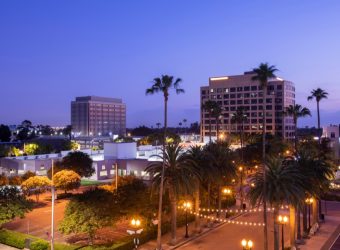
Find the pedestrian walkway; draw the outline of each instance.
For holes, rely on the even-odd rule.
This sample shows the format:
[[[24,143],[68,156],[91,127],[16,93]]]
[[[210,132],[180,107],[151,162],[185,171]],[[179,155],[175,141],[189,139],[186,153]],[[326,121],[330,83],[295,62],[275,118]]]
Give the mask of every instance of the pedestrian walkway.
[[[340,217],[336,216],[328,216],[326,220],[326,223],[321,223],[320,228],[316,234],[306,241],[304,245],[300,245],[299,248],[301,250],[329,250],[337,235],[336,234],[332,241],[332,236],[337,230],[339,226],[340,222]]]
[[[10,246],[4,245],[0,243],[0,250],[16,250],[18,249]]]

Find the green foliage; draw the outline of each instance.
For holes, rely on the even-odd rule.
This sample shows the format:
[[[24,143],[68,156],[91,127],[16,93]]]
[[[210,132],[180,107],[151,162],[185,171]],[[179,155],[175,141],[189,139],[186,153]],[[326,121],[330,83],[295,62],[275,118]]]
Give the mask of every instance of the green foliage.
[[[138,141],[139,146],[140,145],[162,145],[163,143],[164,134],[162,133],[154,133],[142,138]],[[181,142],[180,136],[176,134],[169,131],[167,131],[167,135],[166,137],[168,144],[170,140],[170,143],[177,144]]]
[[[92,166],[93,161],[92,160],[88,154],[78,151],[74,151],[76,152],[71,152],[66,156],[62,159],[61,164],[62,168],[65,169],[72,170],[77,173],[82,177],[91,177],[95,170]]]
[[[36,196],[36,200],[38,203],[39,199],[39,195],[44,192],[45,192],[48,187],[51,186],[51,183],[47,176],[33,176],[23,182],[22,182],[21,186],[24,191],[30,193],[28,192],[33,192]]]
[[[7,177],[3,172],[0,176],[0,186],[4,186],[9,184],[9,182]]]
[[[21,184],[22,180],[19,176],[13,176],[9,178],[9,185],[13,185],[17,186]]]
[[[1,225],[9,221],[10,221],[16,217],[24,217],[24,214],[30,210],[31,209],[31,205],[21,193],[19,189],[15,187],[11,187],[5,186],[7,187],[1,187],[0,190],[0,227],[1,229]]]
[[[28,155],[33,155],[38,154],[39,150],[39,145],[36,143],[29,143],[31,144],[27,144],[26,143],[24,152]]]
[[[0,157],[5,157],[9,156],[11,151],[9,146],[5,145],[0,145]]]
[[[67,205],[63,221],[60,223],[59,228],[60,231],[65,234],[76,233],[84,233],[88,234],[90,241],[92,242],[95,232],[98,229],[105,226],[112,225],[117,218],[118,220],[119,214],[118,207],[116,203],[113,195],[109,192],[104,190],[98,189],[94,189],[85,192],[81,194],[74,196],[71,201]]]
[[[49,249],[47,248],[43,248],[49,245],[50,244],[46,241],[37,237],[13,231],[4,229],[0,229],[0,243],[21,249],[25,248],[25,239],[31,239],[31,249],[37,250],[44,249]],[[71,246],[63,244],[57,243],[55,243],[55,250],[74,250],[79,248],[79,246]]]
[[[114,142],[121,143],[125,142],[124,143],[134,142],[133,138],[128,136],[120,136],[114,140]]]
[[[79,175],[75,172],[71,170],[62,170],[53,175],[55,176],[53,178],[53,179],[55,187],[58,189],[64,190],[66,192],[70,190],[76,189],[80,187],[80,183],[81,179]]]
[[[0,142],[8,142],[10,141],[11,133],[11,132],[8,126],[1,124],[0,127]]]
[[[36,176],[36,174],[34,172],[30,171],[26,171],[21,177],[22,181],[24,181],[30,178],[31,177]]]
[[[30,246],[30,250],[48,250],[49,248],[49,242],[48,242],[44,240],[35,240],[37,241],[33,241]]]

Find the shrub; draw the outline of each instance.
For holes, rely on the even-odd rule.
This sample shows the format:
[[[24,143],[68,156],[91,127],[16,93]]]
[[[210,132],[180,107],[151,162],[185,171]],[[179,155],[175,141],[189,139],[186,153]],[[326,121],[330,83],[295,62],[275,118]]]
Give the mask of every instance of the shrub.
[[[48,250],[49,246],[49,243],[47,241],[41,240],[35,240],[37,241],[33,241],[30,246],[30,249],[33,250]]]

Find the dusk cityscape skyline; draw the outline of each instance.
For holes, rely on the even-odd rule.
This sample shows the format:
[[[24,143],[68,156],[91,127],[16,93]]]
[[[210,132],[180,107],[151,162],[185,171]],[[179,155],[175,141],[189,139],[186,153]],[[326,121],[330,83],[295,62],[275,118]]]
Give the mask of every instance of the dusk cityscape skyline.
[[[339,100],[336,93],[340,91],[340,78],[337,73],[340,57],[340,36],[336,31],[340,23],[340,3],[333,1],[326,5],[316,1],[309,1],[277,3],[267,3],[260,1],[228,4],[221,1],[206,3],[190,1],[182,2],[112,2],[103,4],[86,1],[49,3],[38,1],[18,4],[14,2],[2,2],[0,10],[0,28],[3,39],[0,40],[0,79],[2,92],[7,94],[0,101],[2,107],[0,111],[1,123],[18,124],[26,118],[37,124],[64,125],[70,124],[70,110],[69,103],[77,96],[91,95],[120,98],[127,104],[127,127],[142,125],[154,126],[158,122],[162,122],[162,100],[160,96],[145,97],[145,91],[154,77],[164,74],[170,74],[183,79],[184,95],[171,95],[169,105],[169,126],[178,126],[178,116],[187,119],[189,123],[199,121],[200,98],[199,87],[208,84],[209,76],[237,75],[250,70],[263,61],[274,65],[280,70],[277,75],[294,83],[296,87],[296,102],[311,109],[313,116],[302,120],[298,126],[316,126],[316,106],[314,102],[308,102],[307,97],[312,89],[321,87],[330,93],[329,98],[321,104],[321,125],[337,124],[340,116]]]

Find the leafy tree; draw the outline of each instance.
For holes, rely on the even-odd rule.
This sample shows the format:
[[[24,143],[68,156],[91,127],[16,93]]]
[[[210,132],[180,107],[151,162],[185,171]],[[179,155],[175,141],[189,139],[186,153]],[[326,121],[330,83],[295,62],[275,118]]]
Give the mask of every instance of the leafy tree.
[[[21,193],[19,189],[15,187],[4,187],[0,188],[0,229],[2,225],[3,224],[9,221],[10,221],[16,217],[24,217],[25,213],[26,213],[31,209],[31,205],[25,198]]]
[[[207,100],[202,106],[202,109],[207,112],[209,113],[209,142],[211,142],[211,129],[212,131],[211,120],[213,118],[218,119],[218,118],[222,112],[221,107],[216,101],[211,100]],[[216,122],[216,126],[218,127],[218,122]],[[218,138],[217,132],[216,135]],[[217,129],[218,131],[218,128]]]
[[[133,129],[131,132],[132,135],[137,136],[147,136],[153,133],[153,129],[150,128],[143,125]]]
[[[29,143],[31,144],[26,144],[25,146],[25,150],[24,152],[28,155],[35,155],[39,153],[39,145],[36,143]]]
[[[82,177],[91,177],[95,171],[95,170],[92,165],[93,162],[89,155],[85,153],[78,151],[74,151],[76,152],[71,152],[66,156],[62,159],[61,164],[62,168],[70,170],[72,170],[77,173]]]
[[[36,137],[35,136],[35,134],[33,130],[35,128],[32,126],[32,122],[28,120],[24,120],[18,128],[18,132],[17,137],[18,140],[25,140]]]
[[[22,181],[20,177],[18,176],[13,176],[9,178],[9,185],[11,185],[20,186],[20,185]]]
[[[293,161],[285,162],[280,158],[269,158],[266,163],[267,168],[265,171],[266,176],[264,179],[264,169],[261,169],[251,177],[250,181],[256,185],[252,188],[251,188],[248,194],[249,199],[252,205],[259,204],[266,202],[270,204],[274,207],[273,219],[274,221],[274,249],[279,250],[279,226],[277,223],[277,217],[280,206],[284,204],[291,204],[295,205],[303,201],[305,186],[303,174],[299,170]],[[262,187],[266,184],[266,188]]]
[[[294,104],[287,107],[284,113],[286,116],[290,116],[293,117],[295,128],[294,144],[295,148],[295,153],[297,153],[298,149],[298,143],[297,130],[298,118],[309,116],[311,116],[310,110],[309,109],[298,104]]]
[[[33,172],[31,171],[27,171],[21,176],[21,180],[24,181],[30,178],[31,177],[35,176],[37,175]]]
[[[319,108],[320,104],[319,104],[322,99],[327,99],[328,97],[328,93],[324,90],[320,88],[316,88],[318,89],[313,89],[310,96],[307,97],[308,101],[315,99],[317,104],[317,117],[318,131],[320,131],[320,112]],[[319,143],[321,143],[321,134],[318,135],[319,139]]]
[[[5,157],[9,156],[11,151],[9,146],[5,145],[0,145],[0,157]]]
[[[110,225],[119,218],[119,213],[115,198],[112,193],[101,189],[93,189],[77,195],[73,197],[66,207],[64,218],[59,226],[59,231],[65,234],[78,233],[84,233],[88,234],[90,244],[93,244],[93,240],[97,229]]]
[[[269,66],[268,63],[261,63],[258,68],[254,68],[253,71],[255,74],[252,78],[253,81],[258,81],[262,90],[263,94],[262,119],[263,123],[262,124],[262,160],[264,180],[265,182],[266,172],[265,162],[266,154],[266,108],[267,88],[269,79],[275,77],[275,72],[278,70],[273,66]],[[264,199],[264,203],[263,205],[264,207],[263,212],[264,222],[266,226],[264,228],[264,250],[268,250],[268,241],[267,232],[268,230],[267,225],[266,206],[266,202]],[[266,185],[263,185],[264,188],[266,188]],[[266,193],[266,190],[264,190],[264,193]]]
[[[79,188],[81,183],[81,177],[75,172],[71,170],[62,170],[54,174],[53,178],[54,186],[57,188],[55,189],[60,189],[65,191],[66,194],[67,192],[67,191]]]
[[[9,182],[7,177],[3,172],[0,176],[0,186],[5,186],[9,184]]]
[[[51,181],[45,176],[34,176],[22,182],[21,186],[24,191],[28,193],[31,192],[33,192],[34,193],[36,197],[36,201],[39,202],[39,196],[40,194],[45,192],[50,185],[51,187]]]
[[[69,140],[73,139],[72,138],[72,125],[67,125],[62,131],[63,135],[65,135],[69,137]]]
[[[170,144],[166,146],[166,147],[161,158],[162,161],[151,162],[146,169],[146,170],[152,177],[151,181],[153,186],[156,190],[160,190],[160,185],[162,185],[162,172],[164,175],[164,189],[168,192],[169,198],[171,205],[171,243],[174,244],[176,243],[176,231],[177,227],[176,223],[177,213],[177,200],[179,195],[184,194],[190,193],[195,187],[194,176],[198,176],[198,173],[195,162],[186,154],[183,151],[182,147],[176,144]],[[163,161],[164,163],[164,173],[163,170]]]
[[[237,130],[239,131],[241,148],[241,158],[243,162],[243,150],[242,150],[244,143],[244,124],[247,120],[247,117],[244,111],[244,107],[237,107],[236,112],[232,115],[231,120],[232,123],[236,123],[237,125]]]
[[[171,88],[175,90],[176,94],[184,93],[184,89],[179,86],[183,79],[178,78],[174,80],[174,76],[163,75],[159,78],[154,78],[152,87],[146,90],[146,95],[152,95],[158,93],[163,94],[164,100],[164,124],[163,145],[163,149],[166,147],[167,125],[168,114],[167,116],[168,109],[168,101]],[[158,217],[157,243],[157,249],[161,249],[161,228],[162,214],[163,192],[163,186],[165,166],[166,152],[163,150],[163,164],[162,168],[160,184],[159,200]]]
[[[36,127],[39,132],[39,134],[50,136],[50,135],[54,134],[54,130],[48,125],[40,125],[36,126]]]
[[[0,127],[0,141],[3,142],[9,142],[11,138],[11,132],[8,126],[1,124]]]

